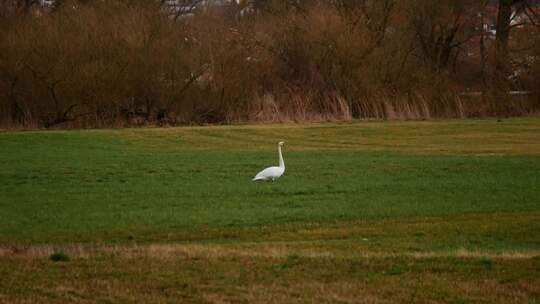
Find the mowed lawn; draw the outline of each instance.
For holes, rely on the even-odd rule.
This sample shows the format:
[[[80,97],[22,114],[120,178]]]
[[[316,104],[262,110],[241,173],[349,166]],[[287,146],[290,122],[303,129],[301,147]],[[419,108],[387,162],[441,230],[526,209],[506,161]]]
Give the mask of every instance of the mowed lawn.
[[[24,132],[0,132],[0,302],[115,302],[245,302],[282,303],[287,302],[350,303],[538,303],[540,299],[540,118],[523,119],[333,123],[271,125]],[[285,140],[284,157],[287,170],[277,182],[255,183],[250,180],[262,168],[277,164],[277,141]],[[48,258],[53,252],[65,252],[70,261],[54,262]]]

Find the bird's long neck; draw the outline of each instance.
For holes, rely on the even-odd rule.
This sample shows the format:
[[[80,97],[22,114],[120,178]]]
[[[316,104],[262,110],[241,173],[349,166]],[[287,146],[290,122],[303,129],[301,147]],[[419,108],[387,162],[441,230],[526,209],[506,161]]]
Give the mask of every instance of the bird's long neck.
[[[279,162],[279,167],[284,168],[285,168],[284,160],[283,159],[282,155],[281,146],[278,146]]]

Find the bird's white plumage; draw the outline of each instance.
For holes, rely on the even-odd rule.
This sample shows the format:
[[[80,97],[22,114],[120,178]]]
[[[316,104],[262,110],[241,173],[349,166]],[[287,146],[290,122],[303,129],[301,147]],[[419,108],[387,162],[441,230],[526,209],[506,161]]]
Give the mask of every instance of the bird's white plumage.
[[[263,170],[256,175],[253,180],[261,180],[276,179],[280,177],[284,172],[284,168],[273,166],[274,167],[269,167]]]
[[[282,155],[281,148],[284,144],[284,142],[279,142],[278,145],[279,162],[279,166],[275,166],[269,167],[263,170],[256,175],[253,179],[253,181],[261,181],[270,180],[275,181],[273,180],[277,179],[282,176],[285,171],[285,166]]]

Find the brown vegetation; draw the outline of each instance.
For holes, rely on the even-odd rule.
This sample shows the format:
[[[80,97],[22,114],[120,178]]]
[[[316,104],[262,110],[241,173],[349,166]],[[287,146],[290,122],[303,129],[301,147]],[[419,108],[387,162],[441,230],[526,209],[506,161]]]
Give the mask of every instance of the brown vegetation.
[[[492,249],[492,237],[496,231],[510,231],[506,238],[513,239],[517,227],[528,227],[538,221],[538,213],[503,213],[499,214],[462,215],[450,218],[420,218],[392,221],[276,226],[219,229],[211,240],[176,243],[136,243],[109,245],[58,245],[0,246],[0,303],[170,302],[195,303],[220,302],[275,303],[301,303],[306,302],[329,303],[447,303],[451,302],[492,303],[533,303],[540,295],[540,280],[538,274],[540,263],[538,250],[522,248],[518,250]],[[451,249],[427,249],[454,242],[479,244],[473,241],[487,238],[488,247],[482,250],[461,248]],[[66,257],[62,260],[51,258],[55,255]],[[527,239],[534,240],[534,233]]]
[[[533,114],[540,108],[538,85],[540,66],[539,30],[534,21],[513,30],[509,37],[505,68],[502,74],[494,40],[485,36],[478,14],[488,11],[489,1],[444,1],[435,5],[432,1],[417,0],[351,1],[255,1],[252,8],[247,0],[238,5],[216,6],[200,5],[188,14],[168,9],[165,1],[58,1],[58,5],[45,9],[37,7],[33,1],[0,0],[0,127],[96,127],[157,124],[161,125],[180,124],[229,123],[248,121],[288,121],[347,120],[359,118],[393,119]],[[507,95],[508,90],[531,91],[524,95]],[[511,81],[506,74],[516,70],[523,71]],[[203,3],[199,1],[183,1],[192,4]]]

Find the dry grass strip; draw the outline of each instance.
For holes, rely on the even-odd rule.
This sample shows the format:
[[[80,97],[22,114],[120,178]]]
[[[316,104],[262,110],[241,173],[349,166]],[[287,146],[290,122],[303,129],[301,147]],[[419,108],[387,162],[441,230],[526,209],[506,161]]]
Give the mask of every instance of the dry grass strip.
[[[40,258],[47,257],[56,252],[62,252],[73,258],[91,258],[98,255],[113,255],[126,258],[147,257],[162,259],[196,258],[247,257],[282,258],[293,255],[305,258],[379,258],[406,257],[418,259],[451,257],[462,258],[485,258],[507,260],[528,259],[540,256],[540,250],[518,251],[499,251],[495,252],[475,250],[469,250],[462,248],[456,250],[446,251],[403,252],[397,253],[367,251],[363,252],[345,253],[328,248],[291,248],[284,245],[273,243],[269,244],[265,243],[250,244],[249,246],[241,245],[214,245],[186,244],[162,244],[156,243],[141,245],[102,245],[80,245],[76,244],[59,246],[51,245],[34,245],[30,246],[0,245],[0,258]]]

